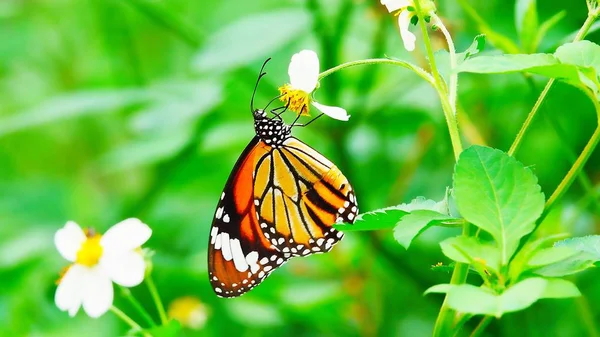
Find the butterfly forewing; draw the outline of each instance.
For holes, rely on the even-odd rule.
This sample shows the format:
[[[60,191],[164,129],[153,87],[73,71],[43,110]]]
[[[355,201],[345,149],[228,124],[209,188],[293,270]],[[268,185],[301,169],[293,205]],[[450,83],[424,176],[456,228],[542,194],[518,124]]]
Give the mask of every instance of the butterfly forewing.
[[[257,164],[254,191],[255,204],[258,208],[258,221],[265,238],[286,257],[295,256],[304,256],[314,253],[329,251],[344,235],[331,227],[337,220],[353,223],[358,211],[355,196],[347,179],[336,166],[315,150],[292,136],[285,140],[282,147],[274,149]]]
[[[227,182],[218,204],[211,229],[208,253],[209,279],[216,294],[223,297],[231,297],[238,296],[248,291],[260,283],[276,268],[284,263],[287,259],[284,254],[271,246],[270,242],[266,240],[258,224],[256,206],[253,201],[253,177],[256,161],[268,151],[256,137],[249,144],[236,164]]]

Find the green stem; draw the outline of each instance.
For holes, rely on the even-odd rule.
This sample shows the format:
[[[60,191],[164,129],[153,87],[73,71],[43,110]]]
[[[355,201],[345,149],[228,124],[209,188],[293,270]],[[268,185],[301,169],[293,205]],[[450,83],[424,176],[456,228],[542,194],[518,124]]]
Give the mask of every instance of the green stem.
[[[142,327],[126,314],[115,306],[111,306],[110,311],[136,331],[143,331]],[[143,333],[143,336],[147,337],[151,337],[148,333]]]
[[[528,115],[524,123],[518,133],[515,139],[508,152],[509,155],[513,156],[514,154],[519,148],[522,142],[524,135],[529,128],[541,105],[555,81],[555,79],[550,79],[547,83],[545,87],[539,97],[534,106]],[[594,12],[590,12],[588,15],[586,20],[583,25],[578,32],[573,41],[574,42],[581,41],[585,37],[598,15],[598,13]]]
[[[420,5],[419,1],[415,1],[415,5],[417,14],[419,18],[419,22],[428,56],[432,73],[441,102],[448,127],[453,148],[455,158],[457,161],[462,151],[462,145],[455,113],[456,109],[451,103],[444,83],[437,68],[427,28]],[[447,295],[438,315],[434,329],[433,336],[446,336],[451,335],[451,331],[453,327],[456,314],[447,304]],[[467,277],[469,265],[462,263],[457,263],[453,271],[450,283],[456,285],[465,283]],[[464,223],[462,232],[464,236],[470,236],[470,223]]]
[[[319,81],[326,77],[340,70],[351,67],[356,66],[362,65],[381,64],[389,64],[393,65],[400,66],[413,71],[419,76],[435,87],[435,82],[431,75],[421,68],[410,63],[405,61],[385,58],[376,58],[372,59],[368,59],[346,62],[322,72],[319,76]]]
[[[436,14],[432,14],[433,21],[435,25],[439,27],[443,34],[446,40],[448,46],[451,71],[449,78],[449,101],[455,115],[456,115],[457,92],[458,80],[458,73],[454,71],[457,65],[456,51],[454,43],[450,34],[440,18]]]
[[[480,322],[473,331],[470,336],[471,337],[475,337],[480,336],[488,325],[492,322],[493,318],[492,316],[484,316]]]
[[[446,90],[446,86],[439,73],[436,63],[431,43],[427,29],[427,24],[421,9],[419,1],[415,1],[416,12],[419,18],[419,23],[422,33],[424,42],[429,60],[431,71],[435,82],[435,86],[441,101],[442,107],[448,127],[456,161],[462,151],[462,144],[458,130],[455,113],[456,109],[450,102],[448,93]]]
[[[145,280],[146,283],[152,298],[156,306],[161,322],[163,325],[167,323],[168,319],[162,302],[158,293],[157,289],[151,276],[149,275]]]
[[[566,191],[574,181],[593,152],[600,140],[600,104],[594,94],[588,88],[581,88],[582,91],[589,97],[593,104],[597,114],[598,124],[592,136],[571,168],[552,194],[546,202],[542,220],[554,204]]]
[[[538,98],[534,106],[528,115],[526,119],[518,133],[515,139],[508,152],[508,155],[513,156],[520,146],[525,133],[528,129],[537,113],[544,99],[554,83],[555,79],[553,78],[548,81],[539,97]]]
[[[143,307],[136,298],[132,295],[130,290],[126,288],[121,288],[121,291],[123,295],[129,302],[135,310],[136,310],[149,326],[156,326],[155,322],[153,320],[149,314]]]
[[[582,320],[587,332],[587,336],[592,337],[599,337],[600,333],[596,325],[596,320],[593,315],[588,301],[585,296],[581,296],[576,299],[577,308],[580,316]]]

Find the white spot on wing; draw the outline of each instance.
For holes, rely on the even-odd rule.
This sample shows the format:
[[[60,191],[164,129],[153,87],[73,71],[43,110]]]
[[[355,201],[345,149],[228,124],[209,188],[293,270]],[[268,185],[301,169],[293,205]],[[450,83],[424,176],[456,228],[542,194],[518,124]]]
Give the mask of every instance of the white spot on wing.
[[[239,272],[244,272],[249,269],[247,268],[249,267],[241,247],[240,242],[238,239],[232,239],[231,241],[230,239],[231,247],[231,251],[233,258],[234,264],[236,268]]]
[[[224,233],[219,234],[221,235],[221,245],[222,245],[221,249],[223,256],[226,261],[231,261],[232,257],[229,234],[224,232]]]
[[[216,235],[216,237],[214,247],[217,250],[221,249],[221,238],[223,233],[220,233]]]

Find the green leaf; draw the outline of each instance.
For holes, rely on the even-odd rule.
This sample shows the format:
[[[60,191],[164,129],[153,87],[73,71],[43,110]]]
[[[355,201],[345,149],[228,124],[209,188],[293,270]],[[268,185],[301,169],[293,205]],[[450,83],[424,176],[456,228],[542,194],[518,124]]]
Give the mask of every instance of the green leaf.
[[[574,256],[578,252],[570,247],[551,247],[536,251],[527,262],[527,267],[531,268],[549,265],[569,258]]]
[[[518,279],[520,274],[526,269],[526,265],[530,259],[533,254],[534,254],[545,246],[559,239],[568,237],[568,233],[560,233],[540,238],[534,241],[530,241],[525,244],[521,250],[514,256],[509,265],[509,279]]]
[[[499,150],[481,146],[472,146],[464,151],[460,156],[455,168],[454,177],[454,193],[458,210],[465,219],[484,230],[490,233],[497,243],[500,250],[501,265],[506,265],[518,245],[521,238],[533,230],[535,221],[539,218],[544,206],[544,196],[534,174],[514,158]]]
[[[456,72],[487,73],[501,73],[526,72],[537,73],[551,77],[562,77],[571,76],[574,67],[566,65],[561,65],[559,60],[550,54],[545,54],[539,53],[537,54],[510,54],[504,55],[482,56],[476,57],[465,61],[457,68]]]
[[[589,258],[586,254],[578,254],[571,257],[557,262],[549,265],[543,266],[533,270],[534,273],[542,276],[551,277],[560,277],[577,273],[589,268],[594,267],[594,261]]]
[[[344,231],[382,230],[392,229],[402,217],[409,213],[396,206],[385,208],[363,213],[358,215],[354,224],[346,224],[342,223],[338,224],[334,224],[334,228]]]
[[[475,37],[472,43],[466,51],[456,54],[456,58],[457,66],[461,64],[466,60],[482,52],[485,47],[485,43],[486,39],[484,34],[480,34]],[[438,70],[444,79],[448,80],[451,73],[450,57],[448,51],[441,49],[443,50],[436,51],[434,55],[436,62],[438,66]]]
[[[440,243],[443,254],[454,261],[464,263],[469,263],[478,262],[497,273],[500,271],[501,264],[500,261],[500,252],[498,248],[488,243],[481,242],[479,238],[460,236],[449,238]]]
[[[591,235],[589,236],[572,238],[563,240],[555,243],[554,248],[569,248],[574,250],[578,253],[570,257],[545,266],[543,266],[534,270],[535,273],[543,276],[556,277],[570,275],[584,270],[593,267],[594,263],[600,260],[600,235]]]
[[[569,281],[562,279],[546,279],[547,283],[546,287],[542,295],[542,298],[562,298],[577,297],[582,295],[579,290],[575,284]]]
[[[446,214],[442,214],[434,211],[424,210],[418,210],[406,215],[399,221],[394,229],[394,238],[407,250],[413,239],[429,227],[435,224],[440,224],[445,221],[456,220]]]
[[[222,72],[251,63],[256,60],[264,59],[270,56],[276,51],[292,41],[297,40],[311,28],[310,17],[306,11],[298,9],[283,9],[266,13],[245,16],[240,20],[228,25],[211,35],[200,51],[195,57],[193,63],[194,69],[198,71],[207,71],[216,70]]]
[[[596,74],[600,74],[600,46],[592,42],[585,40],[581,41],[575,42],[565,44],[559,47],[554,54],[554,55],[560,62],[579,66],[585,68],[589,67],[594,69]]]
[[[530,53],[535,52],[537,45],[538,17],[536,5],[536,0],[516,0],[515,17],[516,27],[520,38],[523,51]]]
[[[463,313],[489,315],[500,317],[505,313],[522,310],[530,306],[543,296],[546,286],[548,282],[542,278],[529,278],[514,285],[509,288],[503,293],[499,295],[487,288],[483,287],[478,287],[468,284],[456,285],[444,284],[431,287],[424,293],[447,293],[447,304],[453,309]]]
[[[337,224],[333,226],[337,229],[347,231],[376,230],[391,229],[397,225],[401,218],[410,212],[417,210],[429,210],[443,214],[448,214],[448,203],[447,194],[445,198],[439,202],[420,196],[414,199],[409,203],[405,203],[398,205],[363,213],[357,216],[354,224]]]
[[[502,294],[500,296],[502,313],[511,312],[522,310],[530,306],[543,296],[547,284],[547,280],[542,278],[528,278],[512,286]]]
[[[467,60],[456,68],[456,72],[489,73],[503,73],[526,72],[559,79],[575,86],[587,86],[596,93],[599,89],[600,83],[597,76],[600,70],[600,46],[588,41],[581,41],[566,44],[558,48],[555,54],[528,54],[481,56]]]
[[[424,295],[430,294],[433,293],[447,293],[456,285],[448,284],[437,284],[425,290]]]
[[[478,34],[474,39],[471,45],[464,52],[457,54],[457,58],[459,63],[462,63],[463,61],[468,59],[482,52],[485,48],[486,41],[485,34]]]
[[[600,235],[589,235],[589,236],[569,238],[555,243],[555,247],[569,247],[575,250],[586,254],[591,259],[595,261],[600,261]]]

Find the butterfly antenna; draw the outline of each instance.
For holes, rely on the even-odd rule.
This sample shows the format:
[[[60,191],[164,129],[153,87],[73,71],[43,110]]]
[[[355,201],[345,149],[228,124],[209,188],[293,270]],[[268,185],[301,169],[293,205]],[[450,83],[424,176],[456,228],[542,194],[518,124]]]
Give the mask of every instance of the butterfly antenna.
[[[255,111],[254,106],[254,100],[257,90],[259,83],[261,79],[265,74],[266,76],[266,72],[263,72],[264,69],[266,65],[271,59],[272,58],[267,58],[261,67],[259,75],[256,82],[254,90],[252,95],[251,102],[251,112],[253,112]]]

